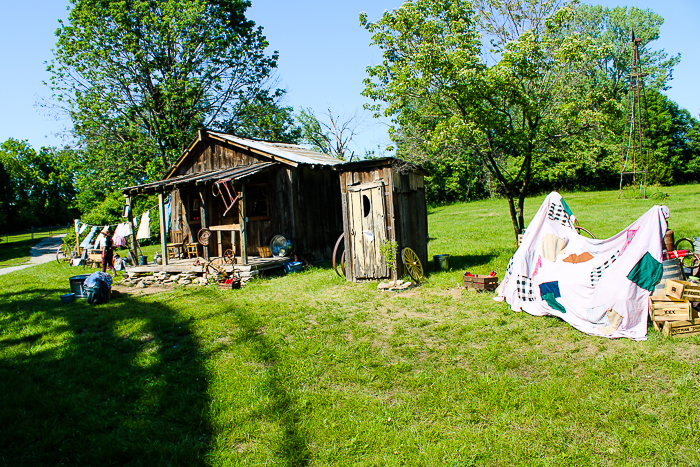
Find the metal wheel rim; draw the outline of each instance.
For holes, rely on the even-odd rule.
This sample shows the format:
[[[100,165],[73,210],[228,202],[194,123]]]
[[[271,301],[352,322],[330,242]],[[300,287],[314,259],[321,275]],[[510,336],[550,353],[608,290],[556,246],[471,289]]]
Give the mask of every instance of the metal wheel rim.
[[[207,228],[203,228],[201,229],[200,229],[197,235],[198,241],[201,245],[206,246],[209,244],[209,239],[211,235],[211,231]]]
[[[61,264],[70,260],[72,251],[72,249],[65,244],[63,244],[57,248],[56,257],[58,263]]]
[[[341,277],[345,277],[345,269],[344,265],[345,261],[345,253],[344,251],[340,260],[342,267],[343,275],[338,271],[337,254],[339,248],[344,237],[344,232],[338,239],[335,245],[333,253],[333,267],[337,275]]]
[[[402,250],[402,257],[403,263],[409,274],[414,281],[418,282],[424,278],[423,269],[420,260],[415,252],[411,249],[407,247]]]

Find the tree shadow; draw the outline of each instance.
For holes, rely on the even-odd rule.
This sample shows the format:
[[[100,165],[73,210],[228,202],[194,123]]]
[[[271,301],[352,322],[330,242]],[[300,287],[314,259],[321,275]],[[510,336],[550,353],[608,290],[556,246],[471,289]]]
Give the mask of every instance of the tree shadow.
[[[468,270],[468,269],[484,265],[489,263],[499,255],[492,253],[487,254],[477,255],[450,255],[449,260],[450,268],[454,270]]]
[[[18,241],[0,244],[0,264],[7,263],[5,266],[25,264],[29,259],[30,253],[30,249],[40,241],[40,239],[33,240],[29,239],[27,240]]]
[[[270,396],[270,402],[260,409],[251,413],[251,417],[268,420],[281,426],[283,435],[276,451],[277,456],[282,460],[283,465],[296,466],[304,466],[309,464],[311,453],[309,449],[307,436],[300,428],[302,413],[298,403],[292,395],[295,391],[285,385],[289,379],[286,374],[289,370],[280,363],[282,360],[278,351],[279,343],[272,342],[268,336],[262,331],[263,325],[240,308],[231,307],[230,313],[241,331],[237,340],[238,344],[248,347],[256,358],[266,369],[264,378],[261,385],[260,391]]]
[[[0,345],[0,395],[0,430],[3,439],[0,459],[4,465],[185,465],[190,466],[203,465],[213,427],[203,418],[208,403],[206,382],[200,353],[187,319],[163,304],[142,302],[123,294],[107,304],[91,307],[81,300],[67,305],[55,299],[60,289],[30,289],[20,297],[12,294],[0,294]]]

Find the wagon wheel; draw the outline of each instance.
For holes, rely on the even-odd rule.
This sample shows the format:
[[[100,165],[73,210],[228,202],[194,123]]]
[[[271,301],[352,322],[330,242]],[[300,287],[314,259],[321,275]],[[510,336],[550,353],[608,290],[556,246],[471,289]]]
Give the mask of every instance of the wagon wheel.
[[[595,239],[598,238],[594,236],[590,231],[583,227],[582,227],[578,224],[578,220],[576,220],[574,226],[574,227],[579,235],[581,235],[581,231],[582,231],[588,234],[591,238]]]
[[[696,253],[691,254],[693,255],[689,255],[683,258],[683,263],[684,267],[688,267],[690,270],[690,274],[688,275],[697,277],[700,272],[700,255]]]
[[[338,270],[338,261],[337,263],[338,255],[338,251],[342,241],[344,237],[344,234],[341,234],[336,243],[334,248],[333,257],[333,267],[337,275],[341,277],[345,277],[345,253],[344,250],[340,258],[340,265],[343,273],[341,274]]]
[[[58,247],[56,254],[56,259],[59,264],[66,262],[71,260],[72,254],[72,250],[69,245],[64,243]]]
[[[204,269],[206,273],[215,276],[220,277],[225,279],[229,276],[220,264],[216,264],[215,260],[211,260],[207,262],[207,263]]]
[[[211,233],[211,231],[207,228],[204,228],[200,229],[197,236],[198,240],[199,243],[204,246],[208,246]]]
[[[224,251],[223,255],[223,259],[226,264],[235,264],[235,259],[232,248]]]
[[[688,242],[691,246],[688,248],[690,252],[694,252],[694,244],[692,240],[688,238],[682,238],[675,242],[674,249],[676,250],[680,250],[679,245],[683,242]]]
[[[412,279],[417,282],[420,282],[424,277],[423,269],[420,261],[416,253],[411,249],[407,247],[402,250],[402,255],[403,263]]]

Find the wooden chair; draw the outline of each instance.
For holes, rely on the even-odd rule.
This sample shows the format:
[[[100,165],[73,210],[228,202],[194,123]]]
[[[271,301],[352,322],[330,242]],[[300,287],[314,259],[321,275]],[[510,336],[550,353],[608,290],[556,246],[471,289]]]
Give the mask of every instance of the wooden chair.
[[[185,246],[184,236],[182,231],[171,231],[171,237],[172,243],[166,244],[168,258],[180,258],[184,256]]]
[[[197,258],[198,256],[198,243],[187,243],[186,246],[187,255],[188,259],[193,258]]]

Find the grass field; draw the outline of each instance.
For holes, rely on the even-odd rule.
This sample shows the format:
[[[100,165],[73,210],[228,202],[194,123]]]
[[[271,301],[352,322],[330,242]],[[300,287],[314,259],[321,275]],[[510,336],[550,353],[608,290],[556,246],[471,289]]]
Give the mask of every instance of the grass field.
[[[559,320],[513,312],[490,295],[457,289],[464,270],[482,273],[495,269],[501,278],[515,245],[505,201],[495,200],[430,209],[430,255],[450,253],[452,270],[433,274],[424,286],[401,293],[379,293],[375,283],[347,284],[327,264],[291,275],[256,279],[241,291],[186,288],[149,295],[121,294],[108,304],[91,308],[82,301],[65,305],[58,300],[76,271],[53,262],[0,277],[0,463],[4,465],[247,465],[296,466],[300,465],[597,466],[700,465],[699,337],[668,340],[650,330],[648,341],[610,340],[584,335]],[[616,191],[563,195],[582,225],[601,238],[615,234],[656,203],[652,200],[618,199]],[[700,236],[696,185],[667,188],[670,223],[678,238]],[[527,219],[532,217],[544,196],[527,200]]]

